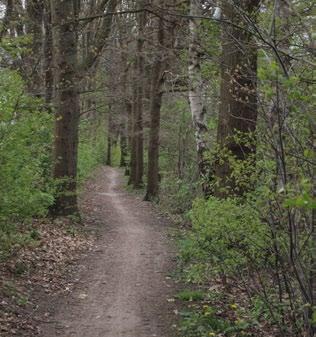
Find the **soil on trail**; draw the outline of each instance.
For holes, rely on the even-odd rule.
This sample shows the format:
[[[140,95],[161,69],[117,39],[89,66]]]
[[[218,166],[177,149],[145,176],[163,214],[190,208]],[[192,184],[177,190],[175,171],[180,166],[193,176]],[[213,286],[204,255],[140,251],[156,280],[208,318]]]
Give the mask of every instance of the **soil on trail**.
[[[168,276],[173,266],[173,254],[170,249],[167,236],[168,228],[168,222],[157,214],[149,203],[144,202],[139,198],[124,191],[122,174],[117,170],[112,168],[105,167],[100,170],[85,195],[83,204],[93,205],[89,215],[94,217],[93,221],[98,224],[99,237],[97,241],[97,247],[77,265],[77,271],[73,277],[78,278],[73,290],[64,296],[58,295],[41,311],[47,311],[48,320],[41,327],[41,336],[46,337],[60,336],[67,337],[171,337],[176,333],[171,329],[172,319],[172,304],[168,300],[174,293],[172,282]]]

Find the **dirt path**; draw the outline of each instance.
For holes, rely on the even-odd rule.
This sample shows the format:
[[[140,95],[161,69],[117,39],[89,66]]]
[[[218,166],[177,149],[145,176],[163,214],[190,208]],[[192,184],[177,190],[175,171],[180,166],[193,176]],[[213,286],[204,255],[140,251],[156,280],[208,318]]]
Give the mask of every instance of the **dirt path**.
[[[94,221],[99,223],[100,235],[96,249],[87,257],[80,262],[76,275],[77,281],[73,292],[54,298],[48,308],[50,318],[49,323],[41,325],[42,337],[58,336],[69,337],[148,337],[152,336],[163,337],[170,337],[174,336],[170,328],[172,317],[172,304],[166,300],[173,295],[172,282],[168,277],[172,264],[171,260],[173,255],[170,251],[167,237],[168,225],[152,209],[151,205],[132,195],[125,192],[122,183],[123,179],[119,171],[111,168],[103,168],[98,173],[94,183],[90,188],[85,198],[84,203],[92,204]]]

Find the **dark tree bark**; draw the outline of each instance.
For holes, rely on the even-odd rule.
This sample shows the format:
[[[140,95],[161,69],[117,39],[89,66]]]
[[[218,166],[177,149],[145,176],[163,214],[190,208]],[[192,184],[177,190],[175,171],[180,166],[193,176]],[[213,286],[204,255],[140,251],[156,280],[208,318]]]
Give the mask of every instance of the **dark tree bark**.
[[[52,20],[54,28],[53,34],[54,46],[53,50],[55,63],[55,85],[56,89],[55,110],[54,159],[53,177],[59,181],[59,192],[56,198],[54,206],[52,210],[53,215],[66,215],[78,213],[76,187],[77,165],[78,139],[78,134],[80,110],[78,86],[77,65],[77,27],[75,20],[77,14],[75,1],[51,0],[52,12]]]
[[[112,121],[112,115],[111,106],[109,106],[108,126],[107,139],[107,154],[106,165],[111,166],[112,164],[112,143],[113,145],[112,136],[113,138],[112,131],[113,124]]]
[[[127,162],[128,147],[127,140],[127,130],[126,119],[124,118],[120,126],[120,153],[121,151],[120,160],[120,167],[125,168],[126,168]],[[131,105],[127,104],[126,104],[126,108],[129,109]]]
[[[135,118],[136,113],[135,108],[136,110],[136,106],[137,100],[136,102],[137,94],[137,89],[135,86],[133,89],[133,99],[131,112],[129,118],[129,136],[130,142],[129,140],[130,152],[130,172],[128,184],[133,186],[135,182],[136,176],[136,144],[137,146],[136,139],[136,131],[135,122],[136,116]],[[134,75],[133,73],[134,81],[136,78],[136,67],[134,67],[133,71]]]
[[[44,87],[44,83],[42,74],[43,38],[43,29],[42,29],[44,10],[44,4],[43,0],[27,0],[26,3],[26,8],[27,18],[25,27],[26,33],[32,35],[32,43],[30,55],[26,59],[27,68],[26,73],[26,78],[29,90],[32,94],[38,97],[42,97],[42,88]]]
[[[144,156],[143,133],[143,110],[144,86],[143,77],[145,68],[144,67],[144,62],[145,62],[143,54],[144,40],[145,16],[145,12],[143,11],[138,14],[138,30],[136,64],[135,63],[136,72],[136,88],[134,92],[133,113],[133,126],[132,139],[131,162],[131,167],[130,182],[134,188],[141,188],[143,185],[144,161],[143,156]],[[144,6],[144,1],[140,1],[138,9],[142,9]]]
[[[45,88],[45,101],[49,109],[52,102],[53,96],[53,87],[54,83],[53,78],[53,57],[52,53],[53,45],[52,29],[51,12],[51,6],[49,1],[45,1],[44,6],[44,47],[43,45],[44,53],[44,59],[43,66],[44,70]]]
[[[101,24],[97,31],[97,35],[93,40],[91,47],[95,52],[93,56],[91,53],[79,64],[78,59],[78,21],[77,19],[80,8],[80,4],[78,0],[50,0],[51,7],[53,34],[54,85],[55,91],[54,97],[56,114],[55,123],[54,154],[54,161],[53,176],[59,183],[59,192],[56,197],[54,207],[52,207],[52,215],[59,215],[78,214],[77,197],[76,185],[77,177],[78,134],[80,113],[80,107],[79,82],[83,74],[94,66],[99,56],[103,49],[111,30],[112,15],[106,16],[98,22]],[[103,12],[111,12],[115,10],[117,0],[109,0],[100,2],[100,10]]]
[[[220,99],[219,120],[217,138],[221,153],[226,149],[238,160],[244,160],[248,159],[250,155],[255,153],[255,145],[247,141],[247,138],[253,134],[256,128],[257,116],[257,47],[251,34],[245,30],[237,28],[233,25],[223,24],[222,39],[221,86],[220,91]],[[242,194],[244,191],[237,186],[230,176],[232,170],[227,159],[222,164],[220,159],[215,166],[215,174],[219,181],[219,186],[216,192],[219,197],[224,197],[230,194]],[[249,16],[255,18],[260,1],[242,0],[238,9],[225,0],[223,7],[223,14],[225,19],[238,25],[242,26],[244,22],[239,10],[243,11]],[[237,141],[235,137],[239,134],[246,140],[244,141]]]
[[[158,198],[159,190],[159,158],[160,136],[160,121],[162,98],[163,73],[164,73],[166,61],[163,56],[158,53],[154,62],[152,69],[151,100],[150,109],[150,131],[149,136],[148,157],[147,188],[145,200],[150,201]],[[164,23],[162,18],[158,18],[157,39],[158,48],[163,48],[165,35],[164,28]]]
[[[132,110],[133,106],[129,99],[127,102],[128,105],[127,112],[127,152],[128,152],[130,156],[130,160],[128,164],[127,162],[126,168],[125,175],[130,176],[131,172],[131,163],[132,143],[132,139],[133,139],[132,135],[133,131]],[[128,183],[129,184],[131,184],[130,177]]]

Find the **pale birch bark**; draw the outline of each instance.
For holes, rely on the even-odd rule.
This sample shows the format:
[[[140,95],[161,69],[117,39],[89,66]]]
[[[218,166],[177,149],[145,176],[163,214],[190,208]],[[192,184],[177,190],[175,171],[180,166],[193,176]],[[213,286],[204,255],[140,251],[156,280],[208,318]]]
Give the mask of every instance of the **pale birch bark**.
[[[188,73],[189,77],[189,97],[190,107],[195,134],[198,162],[198,166],[199,174],[202,179],[205,179],[208,169],[208,162],[205,158],[205,153],[207,149],[206,137],[207,131],[207,126],[205,118],[206,112],[205,106],[203,100],[203,83],[201,71],[200,48],[200,40],[199,31],[201,22],[197,19],[191,19],[189,25],[190,32],[189,55]],[[190,0],[190,16],[202,16],[202,11],[197,0]]]

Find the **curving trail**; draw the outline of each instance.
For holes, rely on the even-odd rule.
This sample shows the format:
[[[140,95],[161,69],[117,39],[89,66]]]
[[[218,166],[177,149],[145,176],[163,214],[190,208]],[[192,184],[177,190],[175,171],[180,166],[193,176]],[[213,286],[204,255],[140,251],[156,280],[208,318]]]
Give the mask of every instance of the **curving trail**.
[[[94,180],[84,198],[83,205],[88,203],[93,205],[93,221],[98,224],[99,239],[93,252],[80,262],[76,275],[77,281],[73,291],[67,294],[57,296],[52,302],[48,309],[50,313],[50,323],[42,324],[41,329],[41,336],[46,337],[60,336],[67,337],[172,337],[175,333],[171,331],[172,309],[172,304],[166,300],[174,294],[173,286],[167,274],[172,270],[172,255],[167,238],[168,224],[152,210],[151,205],[124,191],[122,174],[117,170],[112,168],[105,167],[98,171]]]

